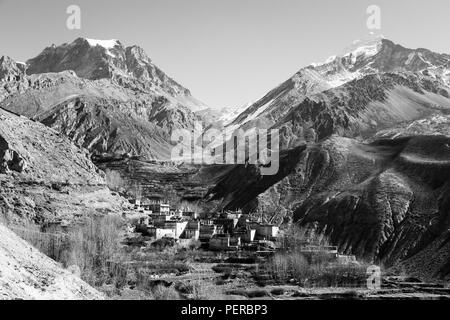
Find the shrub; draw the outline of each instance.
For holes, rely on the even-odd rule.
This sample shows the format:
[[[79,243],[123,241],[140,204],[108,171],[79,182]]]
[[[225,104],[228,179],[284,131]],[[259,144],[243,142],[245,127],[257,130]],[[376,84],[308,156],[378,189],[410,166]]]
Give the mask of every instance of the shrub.
[[[105,175],[107,186],[112,190],[118,192],[122,192],[126,189],[128,188],[128,182],[124,179],[123,179],[121,175],[118,171],[115,171],[108,169],[105,171]]]
[[[279,239],[280,245],[284,250],[275,254],[270,260],[268,264],[263,265],[262,274],[268,273],[274,279],[281,282],[293,279],[298,283],[304,286],[324,286],[328,287],[357,286],[363,285],[366,274],[366,265],[362,264],[358,265],[350,264],[341,265],[334,261],[334,254],[330,254],[327,250],[329,243],[327,238],[310,230],[299,228],[294,226],[285,231],[284,235]],[[315,246],[313,252],[303,250],[303,246]]]
[[[198,280],[192,284],[193,291],[192,294],[192,298],[195,300],[219,300],[224,299],[224,295],[220,288],[216,285],[211,282],[207,282],[203,280]]]
[[[86,219],[82,226],[69,233],[70,237],[70,244],[69,255],[63,263],[65,266],[72,265],[78,265],[81,271],[82,278],[91,284],[98,286],[113,281],[123,282],[124,274],[127,272],[120,266],[124,258],[121,254],[120,245],[120,233],[123,222],[118,216],[107,216],[102,218],[96,218]]]
[[[120,234],[123,222],[119,216],[107,216],[105,217],[86,218],[81,225],[66,233],[52,229],[51,232],[41,232],[36,225],[27,225],[23,227],[9,227],[25,240],[29,242],[39,250],[51,258],[60,263],[66,268],[79,270],[81,278],[93,286],[100,286],[106,283],[118,286],[123,286],[126,281],[127,270],[124,266],[124,262],[126,257],[120,246]]]
[[[156,300],[179,300],[180,296],[176,289],[172,286],[167,287],[163,285],[157,285],[152,291],[153,299]]]

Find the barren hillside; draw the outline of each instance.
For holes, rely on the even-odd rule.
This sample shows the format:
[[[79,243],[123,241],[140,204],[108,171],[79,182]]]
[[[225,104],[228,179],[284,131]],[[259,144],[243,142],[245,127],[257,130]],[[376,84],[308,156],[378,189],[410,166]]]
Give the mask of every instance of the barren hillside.
[[[58,263],[41,253],[4,226],[0,224],[0,299],[54,300],[103,299],[103,295],[73,274],[68,271],[63,269]]]

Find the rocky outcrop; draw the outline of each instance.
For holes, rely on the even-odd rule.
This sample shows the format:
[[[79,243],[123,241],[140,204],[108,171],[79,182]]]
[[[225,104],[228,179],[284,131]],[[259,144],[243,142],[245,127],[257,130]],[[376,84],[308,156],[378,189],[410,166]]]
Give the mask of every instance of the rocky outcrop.
[[[4,138],[0,136],[0,173],[7,173],[11,170],[21,172],[25,169],[27,164],[23,158],[15,151],[10,149],[8,142]]]
[[[22,80],[25,76],[26,71],[26,67],[24,63],[19,63],[15,61],[9,57],[5,56],[1,56],[0,59],[0,82],[4,81],[5,82],[10,81],[8,82],[18,81]]]
[[[73,274],[68,271],[63,269],[58,263],[46,256],[30,245],[0,223],[0,300],[95,300],[104,299],[103,295]]]
[[[0,210],[2,218],[8,219],[11,223],[20,224],[26,221],[31,222],[44,223],[62,219],[70,221],[88,214],[101,214],[120,211],[122,200],[119,196],[112,195],[106,185],[104,174],[93,164],[87,151],[76,146],[65,136],[56,132],[42,124],[0,109]]]
[[[382,130],[378,132],[370,139],[391,138],[406,137],[410,136],[423,135],[443,135],[450,136],[450,114],[437,114],[425,118],[414,121],[410,123],[406,126],[404,124]]]
[[[1,101],[8,96],[15,93],[22,92],[28,88],[28,82],[26,78],[26,65],[15,61],[9,57],[5,56],[0,56],[0,101]]]
[[[83,184],[101,185],[105,183],[101,173],[93,164],[89,159],[89,155],[85,150],[77,148],[69,139],[48,128],[42,124],[28,120],[27,118],[17,116],[6,111],[0,109],[0,152],[3,168],[8,168],[12,170],[26,174],[30,177],[45,179],[52,182],[68,182],[72,184],[84,183]]]

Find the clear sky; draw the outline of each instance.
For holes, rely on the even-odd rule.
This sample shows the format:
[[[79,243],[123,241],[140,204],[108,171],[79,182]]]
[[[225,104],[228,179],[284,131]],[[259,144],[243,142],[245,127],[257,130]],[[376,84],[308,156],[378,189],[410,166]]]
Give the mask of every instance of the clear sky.
[[[19,61],[24,61],[35,56],[47,45],[69,42],[80,36],[97,39],[118,39],[125,45],[137,44],[143,47],[156,64],[172,77],[191,90],[194,96],[213,107],[223,107],[239,105],[255,100],[305,66],[312,62],[319,62],[340,51],[354,40],[362,38],[368,34],[366,8],[373,3],[381,8],[381,33],[387,38],[408,47],[424,47],[439,52],[450,53],[450,43],[447,34],[450,29],[450,1],[446,0],[302,0],[129,0],[125,1],[103,0],[0,0],[0,54],[6,54]],[[81,30],[70,30],[66,28],[66,8],[73,3],[81,7]]]

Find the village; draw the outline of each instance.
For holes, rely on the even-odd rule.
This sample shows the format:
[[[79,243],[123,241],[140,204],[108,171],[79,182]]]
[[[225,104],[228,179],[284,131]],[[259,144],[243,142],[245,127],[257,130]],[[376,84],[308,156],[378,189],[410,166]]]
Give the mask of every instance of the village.
[[[207,214],[200,214],[194,211],[173,208],[170,204],[156,196],[143,201],[136,199],[130,199],[131,210],[125,216],[136,221],[132,231],[138,232],[155,240],[166,239],[172,239],[182,244],[197,241],[201,244],[201,247],[212,251],[237,251],[244,250],[270,253],[276,251],[276,241],[279,234],[279,226],[249,218],[248,214],[242,214],[241,210],[233,211],[214,212]]]

